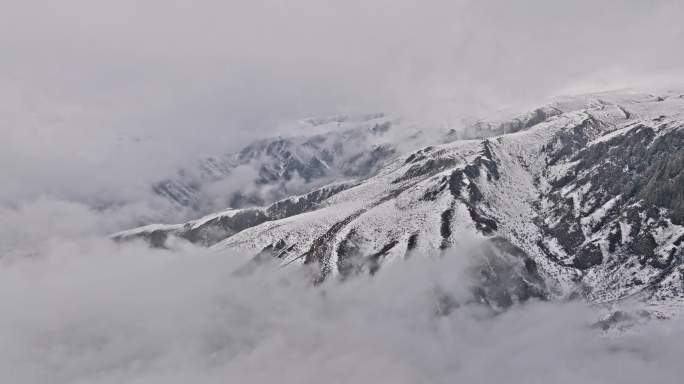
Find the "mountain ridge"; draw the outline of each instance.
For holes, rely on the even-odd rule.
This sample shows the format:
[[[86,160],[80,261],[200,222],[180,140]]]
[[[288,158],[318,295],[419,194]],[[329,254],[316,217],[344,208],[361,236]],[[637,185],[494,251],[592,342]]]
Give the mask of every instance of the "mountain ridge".
[[[300,263],[318,265],[317,282],[332,276],[343,278],[362,273],[374,274],[386,264],[417,254],[439,255],[460,244],[463,238],[476,238],[489,243],[489,260],[508,260],[513,267],[511,286],[515,288],[497,301],[502,305],[532,296],[564,298],[583,297],[594,303],[608,303],[636,297],[651,306],[680,301],[684,291],[683,252],[684,128],[684,97],[679,91],[654,95],[647,93],[606,93],[563,99],[507,122],[480,124],[478,129],[503,134],[431,145],[386,159],[376,172],[344,186],[322,188],[302,196],[281,200],[281,206],[306,201],[300,208],[236,229],[230,227],[228,215],[169,227],[144,227],[114,235],[115,239],[163,237],[162,246],[168,235],[207,245],[218,251],[233,248],[258,257],[271,256],[286,266]],[[196,224],[210,233],[212,228],[224,230],[209,241],[191,237]],[[254,212],[274,210],[266,206]]]

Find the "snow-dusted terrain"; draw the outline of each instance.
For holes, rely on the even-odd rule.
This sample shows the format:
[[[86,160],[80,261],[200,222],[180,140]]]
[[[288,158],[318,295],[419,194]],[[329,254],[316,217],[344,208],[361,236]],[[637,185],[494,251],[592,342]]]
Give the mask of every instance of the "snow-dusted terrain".
[[[201,213],[212,206],[206,200],[213,190],[233,207],[257,206],[267,204],[295,193],[300,193],[337,179],[365,177],[375,172],[382,162],[396,155],[399,150],[398,142],[406,142],[407,137],[398,137],[410,131],[399,122],[391,120],[382,114],[369,114],[356,117],[341,115],[322,118],[308,118],[295,123],[288,135],[256,141],[239,151],[207,157],[180,170],[177,175],[155,183],[153,189],[155,193],[182,207],[189,207]]]
[[[397,145],[410,136],[383,144],[366,136],[384,137],[394,124],[383,115],[371,116],[351,130],[334,131],[304,140],[264,141],[233,157],[207,163],[207,178],[228,174],[232,164],[269,155],[270,167],[262,164],[259,174],[266,182],[279,183],[295,172],[307,180],[336,177],[342,180],[260,207],[226,210],[183,224],[146,226],[115,234],[114,239],[147,238],[156,246],[164,246],[173,236],[209,246],[216,251],[237,250],[259,257],[274,257],[283,265],[317,264],[316,281],[376,272],[391,263],[416,255],[422,257],[436,256],[473,239],[483,240],[486,265],[481,268],[482,287],[475,297],[499,308],[534,296],[542,299],[583,297],[596,304],[637,301],[658,314],[668,314],[684,296],[684,137],[684,92],[664,91],[657,93],[622,91],[564,98],[513,119],[475,124],[458,133],[452,132],[434,139],[434,144],[402,152]],[[195,196],[179,181],[168,182],[159,192],[189,203]],[[341,124],[347,117],[310,121],[311,125]],[[491,283],[506,278],[503,291]],[[342,146],[357,149],[353,157]]]

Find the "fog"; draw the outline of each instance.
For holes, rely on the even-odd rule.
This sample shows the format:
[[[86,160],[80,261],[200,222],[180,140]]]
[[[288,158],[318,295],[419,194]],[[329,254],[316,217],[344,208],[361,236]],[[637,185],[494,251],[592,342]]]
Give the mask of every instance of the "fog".
[[[505,110],[524,110],[561,94],[644,86],[665,86],[683,81],[684,2],[679,0],[471,1],[366,0],[218,1],[65,0],[57,2],[0,0],[0,383],[454,383],[628,383],[681,381],[684,328],[681,321],[655,321],[619,335],[607,335],[592,326],[605,310],[577,302],[528,302],[496,315],[476,304],[464,304],[446,315],[438,313],[440,293],[446,293],[463,303],[468,302],[475,253],[463,248],[438,259],[419,256],[383,269],[373,278],[364,277],[312,287],[307,267],[264,265],[246,272],[247,255],[210,251],[179,242],[172,250],[152,250],[138,243],[114,244],[106,235],[142,222],[175,220],[187,213],[170,210],[169,203],[151,195],[150,185],[205,155],[237,150],[250,141],[279,134],[296,134],[291,121],[310,116],[381,111],[427,125],[457,126],[465,119]],[[203,191],[206,205],[219,206],[228,192],[240,189],[254,170],[244,169]]]
[[[362,277],[339,283],[331,279],[324,285],[312,288],[310,271],[302,267],[282,268],[268,263],[245,271],[243,256],[177,244],[174,251],[151,250],[142,244],[118,244],[99,237],[53,237],[43,251],[28,257],[4,259],[0,271],[0,375],[3,382],[19,383],[314,383],[323,381],[333,383],[502,383],[606,383],[679,382],[684,371],[679,361],[684,350],[680,341],[684,334],[681,322],[656,322],[616,336],[605,335],[592,326],[600,312],[581,303],[527,302],[497,315],[475,304],[463,304],[449,312],[440,310],[440,296],[447,294],[460,303],[466,303],[473,278],[468,271],[473,259],[465,246],[440,258],[416,257],[384,269],[372,278]]]
[[[543,0],[505,1],[452,1],[384,0],[320,1],[316,0],[142,1],[69,0],[57,2],[0,0],[0,28],[0,183],[0,201],[6,204],[48,195],[61,199],[85,201],[98,197],[106,202],[140,202],[149,199],[149,184],[204,155],[236,150],[252,139],[278,134],[292,119],[350,111],[381,111],[426,122],[454,124],[464,116],[477,116],[503,108],[523,109],[561,94],[682,80],[683,3],[677,0],[625,0],[548,2]]]
[[[472,301],[471,287],[478,282],[473,270],[479,261],[476,241],[461,238],[461,246],[439,257],[415,255],[403,262],[386,265],[374,277],[360,276],[341,283],[333,278],[316,288],[311,284],[314,271],[304,266],[282,267],[271,261],[249,267],[249,256],[227,251],[214,251],[175,241],[169,250],[151,249],[142,243],[116,243],[98,234],[110,225],[109,216],[75,203],[45,200],[1,212],[0,244],[11,246],[0,250],[0,381],[15,383],[270,383],[371,383],[462,382],[485,383],[604,383],[679,382],[684,370],[679,363],[683,350],[684,325],[680,320],[652,321],[620,333],[605,333],[592,325],[609,310],[577,302],[531,301],[498,313]],[[445,308],[444,295],[460,305]]]

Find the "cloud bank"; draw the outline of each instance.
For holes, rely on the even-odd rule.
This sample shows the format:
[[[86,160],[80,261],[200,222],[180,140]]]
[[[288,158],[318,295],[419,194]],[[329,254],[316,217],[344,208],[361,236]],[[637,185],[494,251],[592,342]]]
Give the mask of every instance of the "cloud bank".
[[[445,315],[437,315],[439,291],[461,300],[467,293],[467,253],[453,253],[441,259],[415,258],[383,270],[373,278],[358,278],[342,284],[334,282],[312,289],[305,269],[264,265],[249,274],[241,268],[245,260],[240,255],[218,254],[190,247],[173,251],[150,250],[137,243],[123,245],[92,239],[62,239],[53,241],[45,254],[4,263],[0,268],[0,378],[11,383],[218,383],[227,381],[246,383],[375,383],[382,382],[405,383],[427,382],[518,383],[606,383],[678,382],[684,372],[678,359],[684,351],[679,341],[684,334],[681,322],[659,323],[619,336],[607,337],[591,326],[598,313],[580,303],[527,303],[495,316],[477,305],[464,305]]]
[[[680,41],[684,36],[681,21],[684,5],[678,0],[637,1],[627,0],[552,2],[539,0],[509,1],[419,1],[415,0],[289,1],[102,1],[68,0],[57,3],[3,0],[0,16],[0,129],[3,135],[0,145],[0,202],[5,203],[47,195],[83,201],[97,194],[106,200],[133,201],[148,199],[149,184],[202,155],[234,150],[256,137],[272,135],[282,123],[294,118],[353,110],[382,111],[430,122],[457,121],[460,117],[509,106],[525,107],[563,91],[592,90],[682,79]]]

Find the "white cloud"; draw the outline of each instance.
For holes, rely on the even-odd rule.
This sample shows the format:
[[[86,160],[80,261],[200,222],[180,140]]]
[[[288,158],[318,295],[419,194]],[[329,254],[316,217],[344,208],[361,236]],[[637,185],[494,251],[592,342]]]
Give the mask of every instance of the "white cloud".
[[[415,0],[331,1],[99,1],[71,0],[55,3],[3,0],[0,16],[0,133],[1,201],[5,203],[49,193],[59,197],[80,198],[96,194],[124,200],[144,200],[150,181],[173,173],[177,166],[205,154],[233,150],[255,137],[269,135],[282,120],[343,110],[383,110],[428,121],[457,121],[460,116],[503,106],[525,106],[578,84],[630,85],[636,79],[682,79],[679,43],[684,36],[680,20],[684,5],[678,0],[638,1],[627,0],[554,2],[537,0],[511,1],[419,1]]]
[[[11,383],[217,383],[221,382],[260,383],[365,383],[468,382],[491,383],[569,382],[600,383],[676,382],[683,372],[677,359],[683,351],[679,340],[684,333],[680,322],[658,323],[634,333],[608,338],[589,326],[598,314],[580,303],[528,303],[494,317],[474,305],[464,305],[445,316],[435,317],[435,288],[461,299],[466,297],[464,265],[467,255],[455,253],[440,259],[416,257],[381,271],[373,278],[360,278],[313,288],[309,285],[305,269],[263,266],[250,275],[232,273],[246,261],[240,256],[191,248],[173,251],[150,250],[137,243],[123,245],[95,239],[63,239],[52,244],[44,255],[0,265],[0,378]]]

